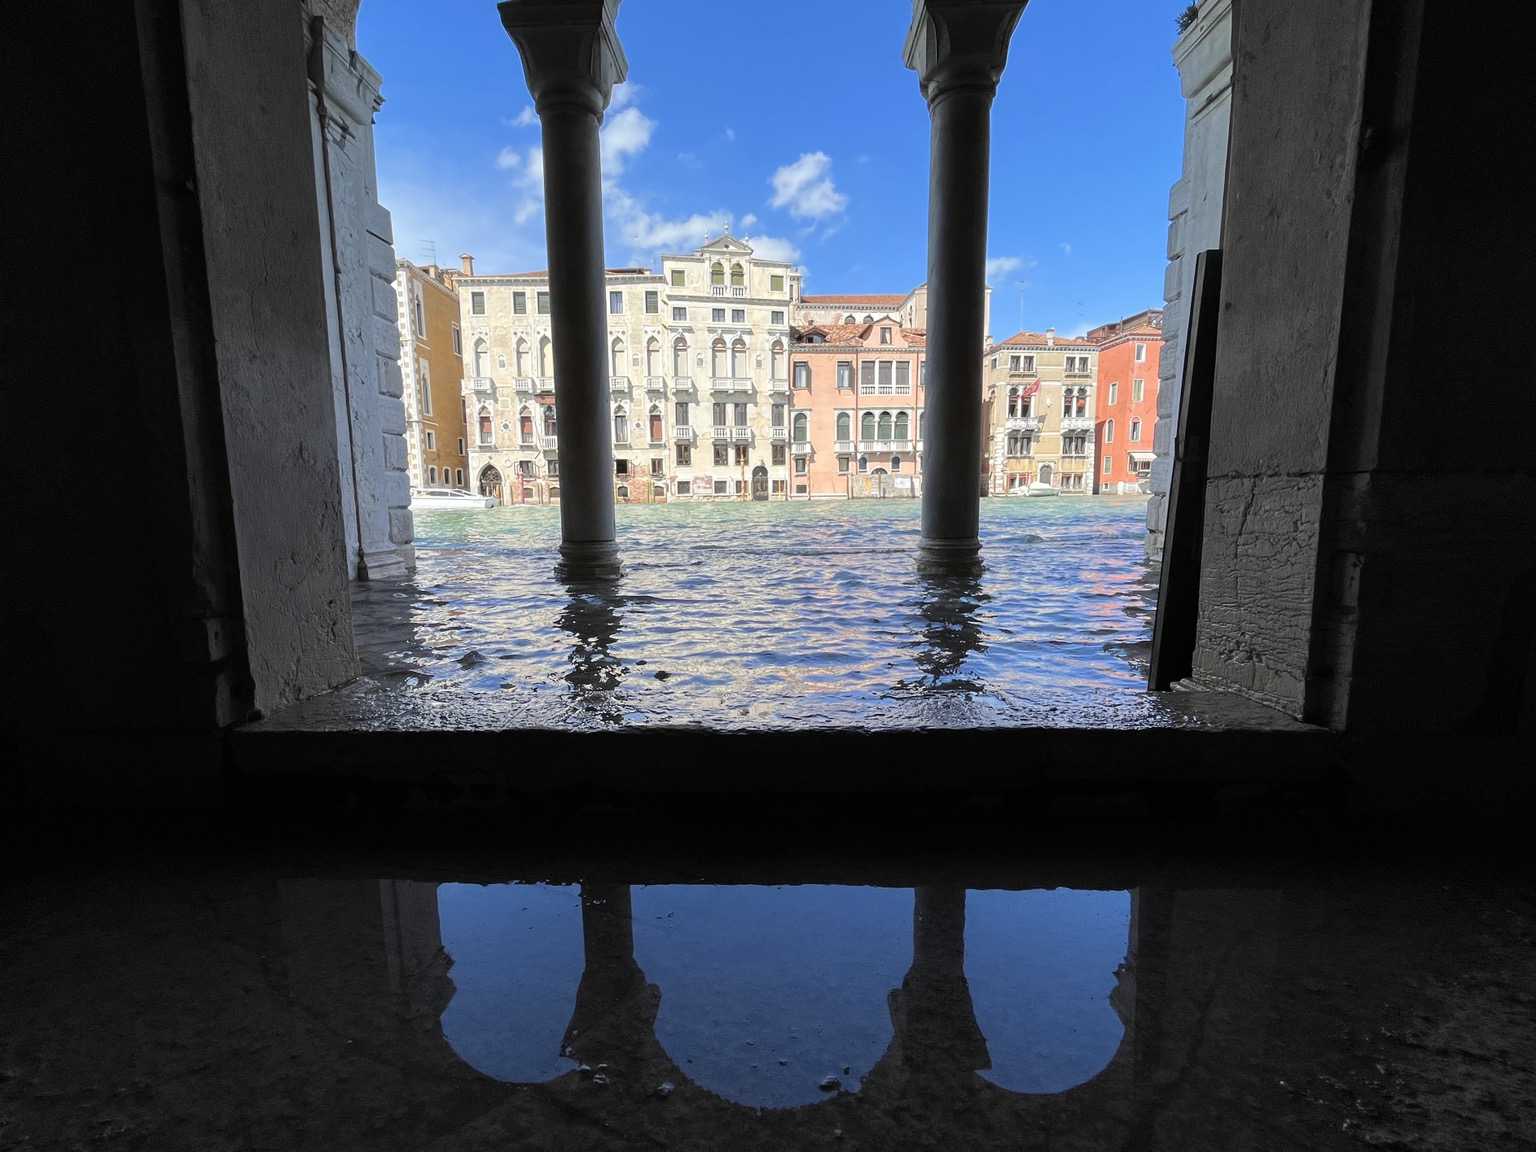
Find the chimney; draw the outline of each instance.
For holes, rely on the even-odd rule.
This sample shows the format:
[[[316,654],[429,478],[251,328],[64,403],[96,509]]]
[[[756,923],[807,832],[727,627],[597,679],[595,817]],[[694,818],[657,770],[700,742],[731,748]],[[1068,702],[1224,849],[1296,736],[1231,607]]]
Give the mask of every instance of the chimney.
[[[1055,331],[1054,327],[1048,327],[1046,334],[1046,342],[1048,347],[1054,347]]]
[[[473,276],[474,272],[474,259],[472,255],[467,253],[462,253],[460,257],[461,265],[461,273],[466,276]]]

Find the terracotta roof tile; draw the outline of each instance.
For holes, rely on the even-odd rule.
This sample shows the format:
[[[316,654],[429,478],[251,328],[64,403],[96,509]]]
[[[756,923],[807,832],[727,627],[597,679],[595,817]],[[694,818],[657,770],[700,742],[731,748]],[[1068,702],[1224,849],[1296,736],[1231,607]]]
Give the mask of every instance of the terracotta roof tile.
[[[992,347],[1015,346],[1042,347],[1048,346],[1048,334],[1031,332],[1018,332]],[[1092,348],[1098,346],[1087,340],[1056,336],[1050,346],[1057,347],[1079,348],[1081,347]]]
[[[810,307],[844,307],[894,309],[899,307],[907,298],[907,294],[865,294],[843,295],[827,294],[823,295],[804,295],[799,299],[802,305]]]

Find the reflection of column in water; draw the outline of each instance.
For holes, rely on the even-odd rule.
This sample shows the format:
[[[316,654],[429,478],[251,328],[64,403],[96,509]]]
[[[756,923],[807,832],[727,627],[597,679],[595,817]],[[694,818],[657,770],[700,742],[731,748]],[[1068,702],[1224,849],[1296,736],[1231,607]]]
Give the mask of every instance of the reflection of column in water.
[[[617,687],[624,671],[619,661],[611,655],[610,648],[620,628],[625,601],[618,593],[618,581],[583,581],[567,583],[568,600],[557,621],[559,627],[574,637],[570,668],[564,679],[578,692],[588,690],[604,691]]]
[[[974,1070],[990,1068],[990,1055],[976,1019],[964,967],[966,890],[957,886],[929,885],[915,889],[912,967],[900,987],[889,995],[891,1015],[902,1062],[911,1075],[948,1081],[969,1081]]]
[[[565,1041],[568,1052],[589,1063],[607,1063],[616,1068],[626,1068],[653,1056],[659,1048],[653,1029],[660,998],[659,989],[647,983],[644,973],[635,960],[630,887],[624,883],[584,882],[581,897],[584,955],[584,967]]]
[[[914,658],[926,683],[936,686],[942,685],[954,678],[972,652],[985,651],[986,646],[979,618],[980,609],[991,599],[982,589],[979,576],[972,574],[921,575],[917,611],[922,620],[922,642]]]

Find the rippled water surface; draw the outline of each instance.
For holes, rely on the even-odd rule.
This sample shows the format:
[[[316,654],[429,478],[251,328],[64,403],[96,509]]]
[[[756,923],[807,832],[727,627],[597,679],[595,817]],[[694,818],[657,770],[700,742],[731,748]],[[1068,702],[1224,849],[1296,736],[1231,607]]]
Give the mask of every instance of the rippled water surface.
[[[801,727],[824,725],[995,726],[1113,700],[1118,724],[1135,723],[1133,698],[1143,689],[1157,576],[1143,556],[1145,498],[1135,497],[984,500],[982,508],[985,571],[977,578],[928,578],[914,570],[920,508],[916,500],[620,506],[618,533],[626,574],[613,585],[563,584],[552,574],[559,534],[558,509],[550,507],[417,514],[418,571],[411,587],[369,587],[357,601],[359,646],[371,676],[399,691],[490,693],[515,724],[598,727],[644,724]]]

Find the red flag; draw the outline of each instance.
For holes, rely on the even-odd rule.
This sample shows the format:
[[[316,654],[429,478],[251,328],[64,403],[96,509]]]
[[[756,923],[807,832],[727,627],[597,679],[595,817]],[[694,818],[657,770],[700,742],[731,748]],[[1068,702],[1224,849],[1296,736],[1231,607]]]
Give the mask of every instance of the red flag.
[[[1033,382],[1023,388],[1019,394],[1021,398],[1029,398],[1038,392],[1041,386],[1041,380],[1037,377]]]

